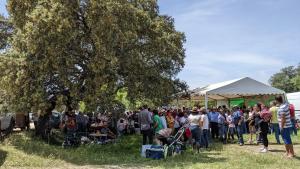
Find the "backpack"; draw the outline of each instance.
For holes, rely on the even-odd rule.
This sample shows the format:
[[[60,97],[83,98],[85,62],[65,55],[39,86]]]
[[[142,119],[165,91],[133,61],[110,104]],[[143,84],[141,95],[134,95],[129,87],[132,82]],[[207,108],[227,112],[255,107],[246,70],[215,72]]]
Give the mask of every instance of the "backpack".
[[[293,104],[289,104],[289,107],[290,115],[292,118],[295,117],[295,108]]]

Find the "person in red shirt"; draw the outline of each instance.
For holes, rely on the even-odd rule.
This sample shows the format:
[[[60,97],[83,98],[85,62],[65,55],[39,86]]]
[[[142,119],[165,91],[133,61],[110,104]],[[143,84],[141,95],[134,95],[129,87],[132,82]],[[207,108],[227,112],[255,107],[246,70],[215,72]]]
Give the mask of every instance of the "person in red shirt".
[[[296,121],[295,116],[295,108],[293,104],[289,104],[290,114],[292,126],[291,129],[291,133],[295,133],[293,134],[297,135]]]

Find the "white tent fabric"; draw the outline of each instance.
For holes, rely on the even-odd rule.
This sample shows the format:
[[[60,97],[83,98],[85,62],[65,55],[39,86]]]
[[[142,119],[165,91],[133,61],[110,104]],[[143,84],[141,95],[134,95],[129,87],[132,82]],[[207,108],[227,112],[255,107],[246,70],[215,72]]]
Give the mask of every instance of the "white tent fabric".
[[[205,98],[206,106],[207,108],[207,101],[208,99],[217,100],[225,100],[233,98],[237,98],[250,96],[265,95],[283,95],[286,93],[283,91],[265,84],[255,80],[248,77],[244,77],[244,78],[237,79],[223,82],[209,85],[205,87],[193,90],[191,96],[194,98]]]

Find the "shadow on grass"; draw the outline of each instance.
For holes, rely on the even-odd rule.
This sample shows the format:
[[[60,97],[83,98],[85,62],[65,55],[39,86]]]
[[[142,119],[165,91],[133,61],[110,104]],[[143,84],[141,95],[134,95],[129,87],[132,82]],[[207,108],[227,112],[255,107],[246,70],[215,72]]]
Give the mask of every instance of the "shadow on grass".
[[[294,159],[299,160],[300,160],[300,156],[295,156]]]
[[[0,149],[0,168],[2,166],[5,161],[7,156],[7,152]]]
[[[170,157],[164,160],[153,160],[140,157],[141,137],[139,136],[126,136],[118,141],[116,144],[98,145],[83,145],[77,148],[71,149],[63,149],[61,146],[49,145],[42,141],[37,138],[31,137],[31,134],[27,132],[12,135],[9,141],[15,148],[23,151],[28,154],[32,154],[41,156],[45,158],[49,157],[50,155],[70,163],[77,165],[114,165],[130,167],[144,167],[149,166],[153,167],[158,166],[166,168],[177,167],[183,167],[191,165],[197,163],[209,163],[222,162],[226,161],[226,158],[218,157],[219,153],[212,154],[216,152],[209,152],[212,151],[222,151],[224,145],[220,144],[215,144],[213,149],[204,153],[195,153],[191,150],[187,150],[184,154],[175,156],[176,157]]]
[[[287,151],[283,150],[279,150],[273,149],[268,151],[272,152],[276,152],[279,153],[279,152],[283,153]]]

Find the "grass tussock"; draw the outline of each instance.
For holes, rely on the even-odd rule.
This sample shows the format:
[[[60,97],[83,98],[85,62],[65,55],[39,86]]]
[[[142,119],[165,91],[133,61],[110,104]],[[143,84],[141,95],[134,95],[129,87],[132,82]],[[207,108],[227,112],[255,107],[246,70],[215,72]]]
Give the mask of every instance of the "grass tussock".
[[[128,168],[207,168],[211,169],[218,168],[228,168],[232,169],[239,168],[249,169],[258,168],[273,168],[277,169],[292,168],[300,168],[300,156],[293,159],[288,159],[283,156],[284,152],[284,145],[270,145],[270,152],[266,154],[259,154],[259,146],[248,145],[241,147],[235,144],[231,144],[225,145],[217,143],[211,146],[214,147],[208,151],[204,151],[199,154],[193,152],[189,149],[184,154],[162,160],[153,160],[140,157],[141,136],[128,136],[121,138],[116,144],[98,145],[83,145],[77,148],[68,149],[64,149],[59,145],[50,145],[35,137],[29,132],[17,133],[12,135],[3,142],[0,147],[0,166],[3,168],[35,168],[33,167],[42,168],[71,168],[82,167],[86,168],[90,167],[95,168],[109,168],[113,167]],[[292,137],[296,144],[295,147],[296,153],[300,155],[300,139],[296,137]],[[274,136],[270,135],[270,141],[274,143]]]

